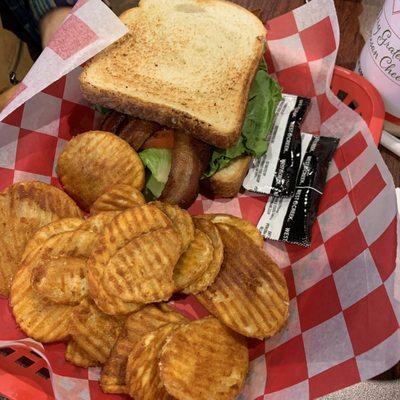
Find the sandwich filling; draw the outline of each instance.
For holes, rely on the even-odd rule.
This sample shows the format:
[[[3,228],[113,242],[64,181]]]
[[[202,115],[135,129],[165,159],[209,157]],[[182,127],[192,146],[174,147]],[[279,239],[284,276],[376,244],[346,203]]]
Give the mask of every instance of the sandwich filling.
[[[243,125],[241,135],[236,145],[227,149],[213,148],[208,168],[203,175],[204,178],[210,177],[223,168],[236,158],[243,155],[250,155],[257,158],[261,157],[267,151],[269,140],[269,134],[272,127],[275,113],[277,105],[282,99],[281,89],[277,82],[268,74],[266,62],[262,59],[250,89],[246,114]]]

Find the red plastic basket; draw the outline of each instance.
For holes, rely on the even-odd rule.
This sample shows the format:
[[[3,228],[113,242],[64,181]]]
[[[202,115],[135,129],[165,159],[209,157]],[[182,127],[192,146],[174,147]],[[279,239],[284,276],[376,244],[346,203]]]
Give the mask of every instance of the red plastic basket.
[[[1,384],[0,399],[4,398],[15,400],[54,400],[54,396],[49,373],[46,362],[42,359],[40,355],[25,346],[0,347],[0,374]]]
[[[385,110],[383,101],[379,93],[373,85],[367,80],[354,72],[338,66],[336,66],[334,72],[331,85],[331,89],[342,102],[347,105],[361,115],[369,127],[376,145],[378,146],[380,141],[385,115]]]
[[[46,363],[38,354],[24,347],[19,346],[0,349],[0,375],[1,383],[0,400],[2,395],[13,400],[26,400],[30,399],[41,400],[53,400],[54,396]],[[376,145],[378,145],[380,140],[385,114],[384,107],[381,97],[375,88],[364,78],[349,70],[339,67],[335,67],[331,88],[338,98],[351,108],[360,114],[368,125],[372,133]]]

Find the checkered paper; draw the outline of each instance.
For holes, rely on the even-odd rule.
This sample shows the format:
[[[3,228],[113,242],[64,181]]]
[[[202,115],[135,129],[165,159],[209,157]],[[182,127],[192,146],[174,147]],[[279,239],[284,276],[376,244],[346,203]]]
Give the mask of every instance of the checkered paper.
[[[400,267],[400,254],[397,250],[398,231],[396,197],[392,179],[373,142],[372,136],[362,118],[345,106],[333,95],[329,88],[339,42],[339,30],[333,0],[314,0],[301,7],[268,22],[268,45],[266,56],[271,71],[287,93],[311,97],[312,107],[303,127],[304,131],[339,137],[341,141],[329,171],[327,184],[313,229],[312,246],[307,248],[266,241],[265,248],[285,273],[290,295],[290,317],[286,328],[278,335],[266,341],[249,340],[250,371],[243,393],[238,397],[242,400],[278,400],[315,398],[376,375],[394,365],[400,358]],[[0,116],[0,177],[0,188],[20,180],[35,179],[58,184],[53,164],[72,133],[82,132],[95,127],[97,116],[82,98],[77,79],[81,69],[78,65],[93,54],[86,49],[95,38],[90,34],[85,34],[88,43],[75,47],[70,42],[76,28],[64,26],[58,36],[59,56],[51,71],[36,63],[23,85],[24,89]],[[58,399],[93,399],[124,398],[102,394],[98,384],[99,369],[79,369],[63,361],[65,345],[58,343],[45,346],[29,341],[28,345],[35,345],[47,359],[51,370],[54,393]],[[211,199],[200,195],[189,211],[193,213],[227,212],[257,223],[264,209],[267,196],[244,192],[234,199]],[[82,32],[86,32],[85,25],[99,36],[97,23],[90,18],[108,18],[106,37],[115,25],[121,36],[123,30],[107,10],[99,11],[99,1],[79,2],[80,7],[73,12]],[[1,299],[0,307],[0,346],[26,340],[13,319],[7,300]],[[190,316],[204,316],[207,312],[191,297],[173,302],[175,307]],[[48,87],[35,86],[35,81],[45,80]],[[117,38],[103,37],[103,44]]]

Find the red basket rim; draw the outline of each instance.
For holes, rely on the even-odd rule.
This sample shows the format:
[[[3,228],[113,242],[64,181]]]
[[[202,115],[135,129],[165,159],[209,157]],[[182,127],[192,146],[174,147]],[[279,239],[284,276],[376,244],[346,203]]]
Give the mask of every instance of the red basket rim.
[[[369,97],[372,101],[372,115],[371,119],[368,124],[368,126],[372,134],[374,141],[377,147],[379,145],[382,133],[384,118],[385,120],[385,109],[383,101],[381,96],[377,90],[368,80],[354,72],[347,69],[339,66],[335,66],[334,74],[351,80],[364,89],[367,93]]]

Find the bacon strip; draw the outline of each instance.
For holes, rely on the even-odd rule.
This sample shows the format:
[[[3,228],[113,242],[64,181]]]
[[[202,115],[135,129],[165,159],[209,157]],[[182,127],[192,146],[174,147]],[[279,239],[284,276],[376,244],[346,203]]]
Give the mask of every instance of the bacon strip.
[[[129,116],[128,115],[126,119],[120,126],[117,133],[120,137],[126,141],[137,151],[139,150],[145,141],[157,131],[161,128],[157,123],[150,121],[143,120]]]
[[[112,111],[111,113],[106,114],[101,123],[100,124],[100,130],[102,130],[108,132],[113,132],[111,133],[117,134],[117,132],[122,123],[128,118],[125,114],[120,113],[116,111]]]
[[[176,131],[174,141],[174,147],[172,151],[172,163],[170,172],[167,183],[160,197],[161,200],[171,204],[176,204],[183,208],[189,207],[193,202],[197,196],[199,191],[199,182],[205,166],[208,164],[208,159],[210,155],[210,150],[209,145],[194,138],[182,132]]]

